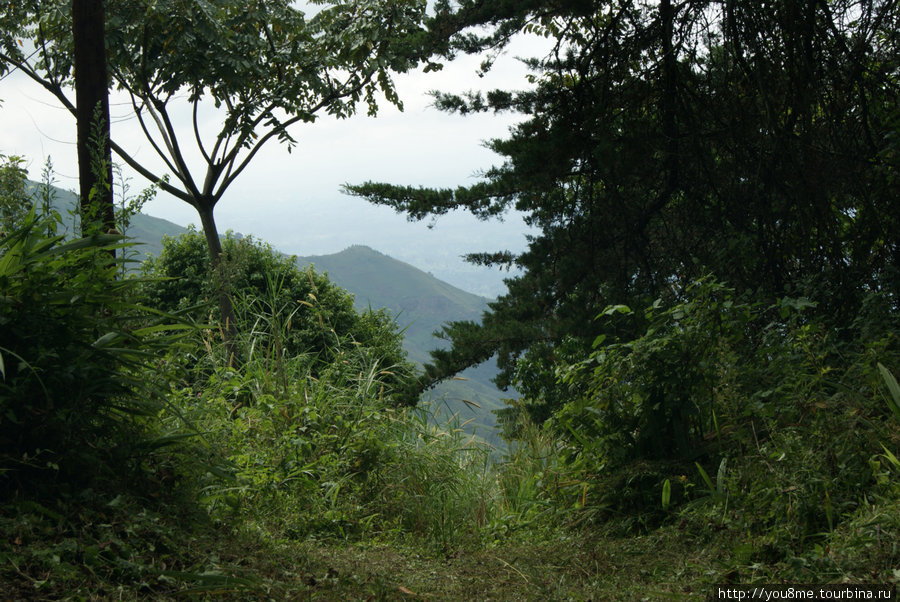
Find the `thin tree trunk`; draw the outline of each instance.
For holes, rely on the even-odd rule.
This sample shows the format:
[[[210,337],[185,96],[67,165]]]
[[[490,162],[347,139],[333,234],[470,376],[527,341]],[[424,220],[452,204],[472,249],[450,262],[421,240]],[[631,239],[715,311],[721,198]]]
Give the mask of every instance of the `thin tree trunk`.
[[[236,360],[236,338],[237,334],[236,317],[231,299],[229,283],[230,278],[222,264],[222,258],[223,250],[213,215],[213,205],[211,201],[198,204],[197,209],[201,221],[201,225],[206,238],[210,260],[210,268],[220,310],[223,333],[230,364]]]
[[[662,123],[662,131],[664,138],[666,179],[664,193],[667,202],[677,188],[679,178],[678,163],[679,149],[676,122],[676,96],[677,60],[674,47],[674,21],[675,15],[671,0],[662,0],[660,4],[660,15],[662,23],[662,97],[661,101]]]
[[[91,222],[99,223],[103,232],[115,231],[115,215],[112,188],[112,166],[109,142],[110,124],[108,93],[108,81],[105,45],[105,13],[103,0],[72,0],[72,11],[76,100],[77,142],[82,221],[81,228],[84,235],[91,227]]]

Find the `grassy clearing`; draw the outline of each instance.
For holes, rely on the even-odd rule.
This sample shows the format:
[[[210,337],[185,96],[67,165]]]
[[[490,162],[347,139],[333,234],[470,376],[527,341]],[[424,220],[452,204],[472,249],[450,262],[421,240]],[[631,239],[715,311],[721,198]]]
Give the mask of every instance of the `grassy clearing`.
[[[27,554],[19,555],[15,571],[4,570],[4,582],[11,585],[6,594],[12,599],[125,599],[168,598],[360,600],[424,599],[437,600],[613,600],[704,599],[715,584],[736,580],[733,551],[728,548],[735,533],[721,532],[715,537],[697,537],[674,525],[646,535],[619,537],[560,532],[456,550],[449,554],[436,555],[428,547],[398,542],[356,542],[274,539],[265,534],[238,533],[222,527],[185,532],[182,525],[168,524],[156,517],[152,531],[110,537],[109,531],[81,532],[47,541],[27,543]],[[86,561],[88,549],[109,549],[102,563]],[[143,551],[125,556],[124,538]]]

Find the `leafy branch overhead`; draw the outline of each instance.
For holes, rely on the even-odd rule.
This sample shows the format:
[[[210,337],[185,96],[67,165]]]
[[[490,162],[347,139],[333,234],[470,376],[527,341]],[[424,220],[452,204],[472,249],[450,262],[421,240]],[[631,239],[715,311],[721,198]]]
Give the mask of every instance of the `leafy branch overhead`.
[[[460,115],[513,110],[523,116],[506,137],[485,143],[501,158],[476,185],[443,190],[374,182],[346,186],[346,191],[419,219],[461,208],[483,218],[516,209],[536,231],[524,253],[474,253],[471,258],[480,263],[516,264],[521,273],[507,281],[510,292],[494,302],[479,326],[456,324],[444,330],[454,349],[437,353],[428,374],[437,380],[497,353],[505,370],[502,381],[553,405],[566,396],[553,382],[523,382],[528,362],[550,373],[562,347],[575,344],[586,350],[602,331],[593,319],[607,305],[643,306],[658,298],[674,301],[693,282],[707,273],[768,304],[786,296],[806,296],[821,302],[816,311],[838,327],[851,323],[867,293],[884,293],[896,309],[900,291],[896,265],[899,250],[896,193],[900,43],[900,4],[888,1],[807,3],[786,0],[767,4],[617,0],[613,2],[482,2],[462,1],[454,18],[481,27],[453,37],[448,51],[487,51],[491,57],[519,30],[548,37],[551,48],[543,58],[529,59],[528,89],[434,93],[437,108]]]
[[[390,2],[366,1],[317,5],[311,18],[283,0],[263,0],[256,2],[197,2],[117,0],[108,3],[107,43],[111,76],[116,87],[126,92],[142,129],[166,171],[158,171],[135,158],[122,142],[113,145],[120,157],[150,180],[159,181],[168,172],[176,181],[162,183],[162,189],[194,205],[215,203],[266,142],[275,138],[291,147],[296,143],[288,128],[297,122],[313,122],[320,113],[348,118],[362,101],[371,115],[377,111],[377,95],[382,93],[389,102],[401,106],[389,73],[406,71],[418,63],[411,38],[419,34],[426,3],[417,0]],[[1,58],[4,68],[17,67],[51,92],[69,109],[74,109],[65,89],[72,84],[71,40],[67,2],[31,2],[26,15],[20,15],[15,35],[4,35]],[[191,106],[190,128],[182,128],[178,118],[185,99]],[[209,110],[216,108],[218,131],[208,136]],[[200,170],[189,163],[195,149],[202,157]],[[33,47],[20,44],[22,39],[30,40]]]

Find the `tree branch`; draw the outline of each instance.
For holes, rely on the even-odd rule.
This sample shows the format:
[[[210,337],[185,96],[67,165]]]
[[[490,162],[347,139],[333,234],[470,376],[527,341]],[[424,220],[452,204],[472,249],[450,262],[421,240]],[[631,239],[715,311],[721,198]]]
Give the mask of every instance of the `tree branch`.
[[[307,118],[323,108],[329,103],[339,98],[349,95],[352,91],[343,94],[322,99],[313,107],[301,115],[297,115],[279,124],[264,135],[251,147],[249,153],[244,159],[237,163],[237,156],[242,146],[242,142],[247,138],[243,134],[239,139],[240,144],[236,144],[225,161],[229,166],[217,192],[214,197],[217,201],[231,183],[246,167],[250,161],[264,144],[273,137],[286,130],[292,125]],[[258,124],[266,113],[262,113],[253,123]],[[234,164],[238,165],[236,169],[232,171]],[[366,82],[371,80],[371,75]]]
[[[113,151],[129,165],[149,181],[158,184],[161,189],[165,191],[197,208],[192,196],[187,192],[176,187],[170,184],[155,174],[138,162],[115,142],[110,139],[110,145]]]
[[[16,60],[6,54],[0,53],[0,59],[12,65],[21,71],[36,83],[40,85],[58,99],[69,112],[74,116],[76,115],[76,107],[64,94],[60,85],[41,77],[33,69],[30,65]]]
[[[148,140],[153,148],[166,165],[169,171],[177,175],[177,171],[170,161],[168,157],[158,145],[147,127],[142,115],[143,111],[142,107],[136,102],[136,98],[140,98],[123,82],[122,85],[129,94],[135,114],[147,140]],[[146,105],[146,101],[142,98],[142,105]]]
[[[198,120],[198,112],[199,96],[193,100],[192,124],[196,142],[199,149],[206,162],[211,165],[213,161],[207,153],[201,139],[199,131]]]
[[[167,140],[171,142],[168,144],[172,158],[178,166],[183,175],[182,180],[190,192],[199,194],[197,187],[186,164],[177,139],[177,134],[165,108],[165,102],[156,102],[158,106],[153,107],[158,111],[168,135]]]

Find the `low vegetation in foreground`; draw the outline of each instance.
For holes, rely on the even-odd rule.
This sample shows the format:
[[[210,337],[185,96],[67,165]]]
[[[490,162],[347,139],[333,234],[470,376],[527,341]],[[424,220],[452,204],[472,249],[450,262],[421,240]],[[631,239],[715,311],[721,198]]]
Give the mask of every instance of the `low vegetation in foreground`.
[[[83,207],[77,235],[53,209],[48,186],[27,198],[22,159],[1,158],[0,198],[0,593],[10,599],[634,600],[703,599],[723,584],[900,584],[900,284],[897,198],[900,149],[900,4],[893,2],[540,2],[319,0],[308,18],[291,2],[93,2],[93,19],[71,21],[74,2],[7,2],[0,20],[0,75],[16,69],[76,113]],[[461,115],[512,112],[518,118],[505,137],[484,143],[500,160],[468,185],[444,189],[380,182],[348,183],[343,191],[421,220],[461,209],[486,220],[516,210],[531,229],[525,251],[472,249],[469,262],[513,270],[503,294],[476,320],[453,321],[440,329],[446,342],[423,367],[409,362],[390,314],[355,310],[349,296],[319,273],[300,269],[255,240],[221,240],[213,220],[215,204],[268,140],[295,145],[290,126],[401,103],[391,73],[438,70],[459,52],[479,56],[481,76],[521,33],[547,39],[546,55],[525,60],[524,89],[434,93],[436,108]],[[140,271],[127,264],[137,253],[118,233],[149,192],[115,215],[110,172],[113,147],[129,166],[196,209],[205,232],[170,241]],[[462,432],[465,425],[420,400],[422,391],[492,357],[498,362],[498,383],[522,394],[496,413],[508,449],[499,453]],[[103,107],[110,79],[130,94],[133,113],[160,162],[145,164],[110,137]],[[107,75],[100,60],[77,61],[105,24]],[[70,87],[99,93],[99,112],[69,100]],[[244,199],[264,203],[268,189]]]
[[[320,275],[301,271],[260,243],[231,241],[225,247],[243,334],[228,345],[216,327],[209,280],[170,280],[164,267],[201,256],[191,238],[171,242],[140,276],[124,277],[122,238],[103,234],[73,240],[56,234],[57,217],[34,210],[0,240],[2,378],[0,382],[0,529],[3,537],[1,579],[9,599],[559,599],[700,599],[722,583],[899,583],[900,579],[900,390],[895,379],[898,354],[896,315],[874,294],[838,345],[835,334],[806,315],[814,300],[785,298],[773,307],[752,303],[711,277],[694,282],[674,303],[655,302],[645,308],[611,307],[599,316],[611,332],[643,332],[638,338],[598,339],[593,355],[567,358],[553,378],[568,391],[568,402],[544,424],[507,422],[511,450],[497,462],[486,447],[463,434],[457,419],[435,420],[428,403],[413,408],[399,404],[414,368],[404,360],[396,327],[384,313],[356,313],[349,298]]]

